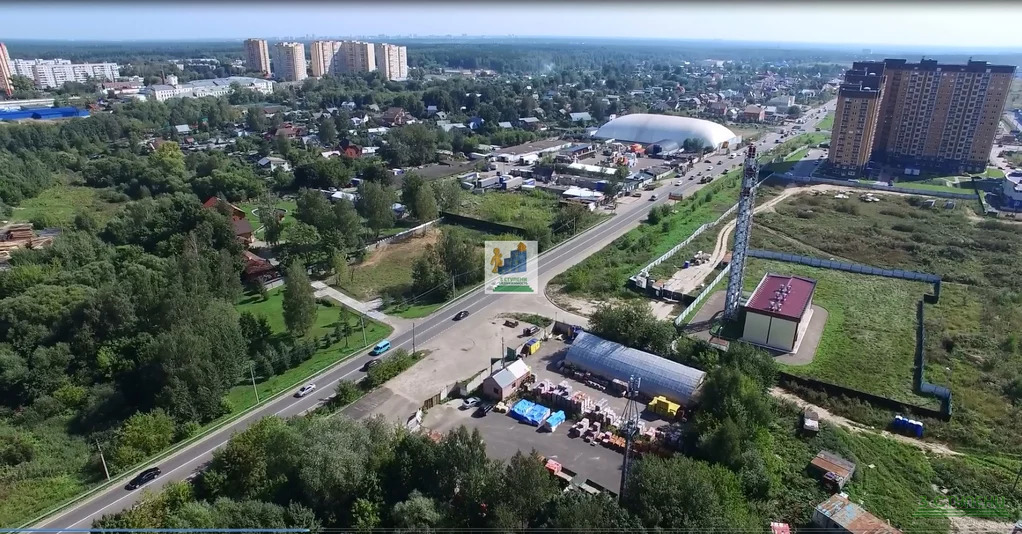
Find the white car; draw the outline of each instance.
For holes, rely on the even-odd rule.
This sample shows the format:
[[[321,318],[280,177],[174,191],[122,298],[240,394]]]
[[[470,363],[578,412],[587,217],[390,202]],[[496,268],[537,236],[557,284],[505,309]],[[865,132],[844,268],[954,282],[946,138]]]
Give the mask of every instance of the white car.
[[[295,396],[299,398],[303,397],[314,391],[316,388],[315,384],[310,383],[302,386],[296,393]]]
[[[681,180],[677,180],[674,185],[676,186],[680,186],[683,185],[683,181]]]
[[[477,397],[466,398],[463,402],[462,409],[468,409],[476,406],[482,401]]]

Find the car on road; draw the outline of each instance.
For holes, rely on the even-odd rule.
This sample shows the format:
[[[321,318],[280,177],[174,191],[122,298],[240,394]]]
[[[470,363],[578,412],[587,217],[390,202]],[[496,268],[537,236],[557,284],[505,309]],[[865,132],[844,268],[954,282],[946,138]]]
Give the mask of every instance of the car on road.
[[[469,315],[468,311],[463,310],[459,312],[454,316],[454,320],[457,321],[463,319]]]
[[[382,363],[382,359],[377,359],[373,360],[370,360],[364,365],[363,370],[367,372],[374,367]]]
[[[719,160],[717,163],[717,165],[724,165],[724,164],[723,160]]]
[[[477,397],[470,397],[463,400],[462,409],[468,409],[477,406],[482,401]]]
[[[153,467],[145,470],[140,473],[130,481],[128,483],[125,487],[126,490],[134,490],[152,481],[162,474],[162,471],[157,467]]]
[[[674,185],[676,186],[680,186],[683,185],[683,181],[681,180],[676,180]]]
[[[389,340],[382,340],[370,351],[370,355],[375,356],[379,355],[385,352],[391,348],[391,344]]]
[[[301,398],[307,395],[312,392],[316,389],[316,384],[310,383],[302,386],[295,394],[295,398]]]
[[[658,199],[658,195],[654,193],[649,197],[649,201],[655,201]]]

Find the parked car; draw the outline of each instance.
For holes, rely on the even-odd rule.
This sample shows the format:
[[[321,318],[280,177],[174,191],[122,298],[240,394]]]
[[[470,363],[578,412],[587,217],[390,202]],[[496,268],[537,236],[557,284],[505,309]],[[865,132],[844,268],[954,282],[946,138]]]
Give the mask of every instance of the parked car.
[[[468,409],[476,406],[482,401],[477,397],[470,397],[463,400],[462,409]]]
[[[459,312],[454,316],[454,320],[457,321],[463,319],[469,315],[468,311],[463,310]]]
[[[532,326],[525,328],[523,331],[523,335],[526,336],[531,336],[539,332],[540,328],[537,326]]]
[[[316,385],[311,383],[303,385],[295,394],[295,397],[298,398],[304,397],[316,389]]]
[[[162,474],[162,471],[157,467],[153,467],[145,470],[140,473],[130,481],[128,483],[124,488],[130,491],[134,490],[152,481]]]
[[[473,415],[476,417],[482,417],[486,415],[490,411],[495,407],[494,403],[490,402],[484,402],[479,404],[476,410]]]

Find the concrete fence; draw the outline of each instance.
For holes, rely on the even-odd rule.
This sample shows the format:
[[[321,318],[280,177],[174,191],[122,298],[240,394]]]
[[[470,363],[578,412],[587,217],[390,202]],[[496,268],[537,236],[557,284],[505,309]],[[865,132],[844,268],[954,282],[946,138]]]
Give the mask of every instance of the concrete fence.
[[[394,242],[400,242],[422,234],[429,228],[442,222],[442,217],[390,236],[380,239],[366,246],[365,250],[370,252],[383,245]]]
[[[675,327],[680,327],[688,317],[696,311],[701,303],[707,298],[715,286],[729,274],[730,270],[730,264],[728,264],[699,294],[692,303],[685,308],[674,321]]]
[[[641,271],[647,273],[653,268],[664,262],[693,241],[697,237],[706,230],[717,225],[734,214],[737,208],[737,203],[712,222],[701,225],[687,238],[644,267]]]

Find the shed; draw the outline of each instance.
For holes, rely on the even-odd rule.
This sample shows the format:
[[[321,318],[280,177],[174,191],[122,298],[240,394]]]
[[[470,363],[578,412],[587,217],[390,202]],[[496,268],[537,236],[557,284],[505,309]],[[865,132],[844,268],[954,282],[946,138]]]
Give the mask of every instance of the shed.
[[[183,124],[179,125],[175,125],[174,127],[176,132],[180,134],[185,134],[190,133],[191,129],[190,128],[187,124]]]
[[[483,381],[482,388],[482,394],[495,400],[501,401],[513,394],[524,382],[526,382],[531,373],[529,368],[524,361],[519,359],[513,362],[506,367],[494,373]]]
[[[813,512],[812,521],[816,527],[829,531],[843,532],[851,534],[901,534],[901,531],[883,520],[869,513],[859,506],[853,503],[841,494],[836,494],[817,506]]]
[[[856,464],[834,453],[825,450],[820,452],[809,462],[808,470],[819,478],[829,488],[835,491],[841,491],[854,474],[856,468]]]
[[[816,281],[806,278],[767,273],[759,283],[745,306],[745,320],[742,341],[772,349],[787,352],[793,351],[797,343],[798,335],[808,323]]]
[[[649,397],[663,396],[672,401],[687,407],[705,378],[705,372],[666,359],[656,355],[616,343],[582,331],[576,336],[563,361],[573,366],[603,377],[608,380],[618,379],[626,382],[632,375],[640,379],[639,392]]]

